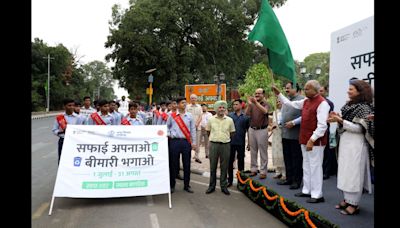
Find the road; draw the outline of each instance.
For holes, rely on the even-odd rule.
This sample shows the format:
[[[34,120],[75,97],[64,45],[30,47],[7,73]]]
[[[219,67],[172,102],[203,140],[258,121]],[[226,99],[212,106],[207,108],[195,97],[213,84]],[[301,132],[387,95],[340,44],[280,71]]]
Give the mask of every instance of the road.
[[[250,200],[235,187],[231,188],[231,196],[226,196],[219,190],[209,195],[205,195],[209,178],[194,174],[191,175],[191,185],[195,193],[191,194],[183,191],[183,182],[177,179],[176,191],[172,195],[172,209],[168,208],[168,194],[149,196],[96,199],[68,198],[55,198],[52,216],[48,215],[50,202],[53,191],[57,170],[57,144],[58,138],[51,133],[51,129],[54,119],[50,118],[32,120],[32,227],[88,227],[105,228],[116,227],[121,228],[125,227],[156,228],[181,228],[194,227],[198,228],[231,227],[271,227],[278,228],[287,226]]]

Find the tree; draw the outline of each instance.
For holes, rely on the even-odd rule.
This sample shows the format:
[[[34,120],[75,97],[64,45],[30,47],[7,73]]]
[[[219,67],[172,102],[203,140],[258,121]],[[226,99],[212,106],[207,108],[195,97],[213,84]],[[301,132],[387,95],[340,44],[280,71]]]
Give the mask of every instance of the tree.
[[[46,58],[50,53],[51,58],[50,77],[50,110],[60,110],[64,108],[62,102],[64,98],[68,97],[73,99],[80,100],[85,96],[92,94],[94,86],[100,84],[102,87],[101,94],[103,98],[110,99],[114,98],[112,86],[112,76],[110,71],[105,64],[99,61],[95,61],[88,64],[83,68],[75,61],[76,53],[72,54],[68,49],[61,44],[51,47],[36,37],[32,43],[32,53],[31,74],[32,86],[31,90],[32,96],[32,104],[31,111],[44,111],[47,104],[45,88],[47,84],[48,72],[48,62]],[[93,78],[88,79],[88,72],[92,72]]]
[[[330,52],[323,52],[321,53],[314,53],[307,56],[302,64],[306,67],[306,73],[304,76],[300,76],[301,80],[303,84],[304,85],[307,80],[314,79],[320,82],[321,85],[326,86],[328,85],[329,79],[329,72],[330,56]],[[318,67],[321,67],[321,74],[317,77],[315,73],[315,69]]]
[[[99,98],[110,100],[114,98],[113,93],[114,95],[113,86],[113,79],[112,74],[104,62],[98,61],[97,60],[88,63],[82,66],[82,72],[85,83],[87,87],[87,94],[93,94],[91,93],[97,94],[92,99],[101,99]]]
[[[282,86],[282,80],[279,78],[272,78],[272,74],[270,70],[268,70],[267,65],[262,63],[253,65],[246,73],[244,84],[239,85],[239,92],[243,100],[247,100],[247,96],[253,96],[256,89],[260,88],[264,89],[265,93],[265,98],[266,96],[268,102],[274,110],[276,106],[276,98],[272,91],[271,85],[274,83],[278,88]]]
[[[147,77],[144,72],[152,67],[158,69],[154,74],[154,81],[153,85],[155,98],[166,98],[184,94],[184,85],[198,82],[213,83],[213,75],[224,72],[228,81],[234,86],[240,83],[240,76],[244,74],[253,62],[254,52],[256,48],[253,43],[248,42],[246,33],[254,22],[261,4],[260,0],[250,0],[246,1],[238,0],[206,0],[202,1],[192,0],[138,0],[130,2],[130,8],[123,12],[117,5],[112,8],[112,19],[110,23],[110,34],[104,46],[112,49],[111,54],[107,55],[106,60],[115,60],[115,66],[112,70],[114,78],[119,80],[120,86],[126,88],[132,97],[143,94],[148,86]],[[271,1],[272,5],[281,6],[286,0]]]
[[[69,82],[72,78],[73,70],[72,65],[73,61],[71,53],[61,43],[54,47],[50,47],[41,40],[37,38],[35,38],[32,44],[32,61],[31,65],[32,93],[32,111],[43,110],[46,106],[46,100],[45,85],[47,84],[48,72],[48,61],[44,58],[48,56],[48,53],[53,58],[50,63],[51,64],[50,71],[50,110],[57,110],[62,108],[62,99],[68,94],[67,89]]]

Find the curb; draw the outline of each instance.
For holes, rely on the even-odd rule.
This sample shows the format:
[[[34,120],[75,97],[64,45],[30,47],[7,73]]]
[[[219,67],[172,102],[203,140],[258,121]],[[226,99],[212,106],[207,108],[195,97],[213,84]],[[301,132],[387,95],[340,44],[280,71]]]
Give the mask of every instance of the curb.
[[[51,117],[54,117],[60,114],[62,114],[62,112],[58,112],[60,113],[45,114],[31,116],[31,120],[40,119]]]

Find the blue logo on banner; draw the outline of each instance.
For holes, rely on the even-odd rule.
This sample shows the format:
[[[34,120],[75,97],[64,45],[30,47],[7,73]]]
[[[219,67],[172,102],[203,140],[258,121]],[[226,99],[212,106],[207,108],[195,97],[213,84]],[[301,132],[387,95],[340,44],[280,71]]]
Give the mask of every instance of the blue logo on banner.
[[[81,159],[83,158],[79,157],[74,157],[74,166],[79,167],[81,164]]]

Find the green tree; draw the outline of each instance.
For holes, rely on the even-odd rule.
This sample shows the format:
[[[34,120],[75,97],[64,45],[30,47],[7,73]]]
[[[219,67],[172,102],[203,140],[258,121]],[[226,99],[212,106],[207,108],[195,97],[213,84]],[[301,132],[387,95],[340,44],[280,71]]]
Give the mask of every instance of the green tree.
[[[112,10],[112,19],[110,23],[110,34],[105,46],[112,49],[111,54],[107,55],[106,60],[115,60],[115,66],[112,70],[114,78],[119,80],[120,86],[126,88],[132,97],[145,94],[145,90],[148,86],[147,77],[144,72],[151,68],[158,68],[154,74],[154,94],[156,99],[165,98],[184,94],[184,84],[205,83],[213,83],[213,75],[224,72],[227,80],[232,86],[238,85],[246,71],[254,61],[254,52],[256,48],[253,43],[248,42],[246,33],[251,25],[253,24],[261,4],[260,0],[250,0],[246,1],[238,0],[206,0],[202,1],[192,0],[138,0],[130,2],[130,8],[124,11],[115,5]],[[271,1],[272,5],[281,6],[286,0]]]
[[[99,61],[95,61],[91,63],[82,66],[75,61],[76,57],[76,53],[72,54],[68,49],[61,44],[59,44],[54,47],[49,46],[37,37],[32,44],[32,51],[31,76],[32,86],[31,90],[32,98],[32,104],[31,111],[44,111],[47,104],[45,86],[47,86],[48,70],[48,62],[46,58],[49,53],[51,57],[50,68],[50,110],[59,110],[63,109],[62,100],[67,97],[78,100],[81,100],[84,96],[91,95],[94,89],[94,86],[99,84],[103,86],[100,92],[103,98],[108,99],[114,98],[112,86],[112,74],[105,64]],[[93,72],[96,80],[87,78],[89,71]]]
[[[68,93],[68,88],[69,83],[72,79],[73,68],[72,65],[73,61],[71,53],[61,43],[54,47],[50,47],[41,40],[37,38],[35,38],[32,44],[32,56],[31,54],[32,61],[31,65],[32,95],[32,111],[44,110],[47,104],[46,101],[45,85],[47,84],[48,72],[48,62],[46,58],[49,53],[51,58],[50,67],[50,110],[57,110],[62,108],[62,100]]]
[[[330,56],[330,52],[323,52],[321,53],[314,53],[307,56],[302,64],[306,67],[306,73],[304,77],[298,72],[301,79],[303,86],[307,80],[314,79],[320,82],[320,84],[324,86],[328,85],[329,79],[329,72]],[[315,75],[315,70],[317,67],[321,67],[321,74],[317,77],[316,73]],[[302,66],[300,64],[298,67]]]
[[[86,91],[88,95],[94,93],[95,95],[94,99],[105,99],[109,100],[114,99],[113,82],[113,77],[111,72],[104,62],[98,61],[96,60],[83,65],[81,68],[84,81],[86,85],[87,89]]]
[[[271,72],[264,63],[259,63],[254,65],[246,72],[246,76],[243,84],[239,85],[239,92],[243,100],[247,100],[248,96],[253,96],[256,89],[260,88],[264,89],[267,100],[273,109],[272,112],[276,106],[276,98],[272,91],[271,87],[273,83],[279,88],[282,87],[283,82],[282,79],[284,78],[275,78],[277,77],[272,78],[272,74]]]

